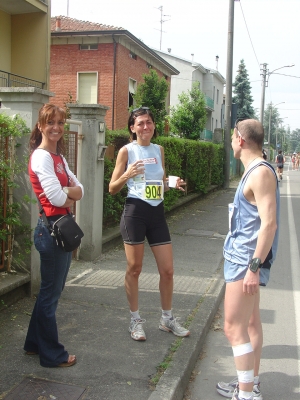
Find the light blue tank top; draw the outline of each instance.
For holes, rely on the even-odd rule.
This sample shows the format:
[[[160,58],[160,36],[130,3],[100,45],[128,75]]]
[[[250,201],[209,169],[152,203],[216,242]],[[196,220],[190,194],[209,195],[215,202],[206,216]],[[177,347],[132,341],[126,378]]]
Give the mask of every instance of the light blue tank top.
[[[245,184],[251,172],[256,168],[263,165],[271,169],[277,182],[277,178],[276,174],[273,168],[269,163],[262,161],[249,170],[239,183],[234,199],[233,207],[233,211],[231,219],[231,227],[225,240],[223,252],[225,259],[234,263],[241,265],[248,265],[252,258],[256,248],[258,232],[260,228],[261,222],[258,212],[257,207],[247,201],[243,193]],[[280,195],[279,188],[277,183],[276,196],[276,213],[277,229],[272,246],[268,255],[263,264],[263,268],[269,268],[275,259],[278,245],[279,222],[280,202]]]
[[[127,165],[131,164],[138,160],[145,160],[145,180],[163,180],[164,170],[162,164],[161,153],[160,146],[152,143],[148,146],[139,146],[135,140],[134,142],[130,143],[125,146],[128,151],[128,161]],[[162,200],[147,200],[142,198],[139,192],[136,191],[134,187],[134,182],[131,177],[127,182],[128,192],[127,197],[134,198],[138,198],[148,203],[153,206],[156,206],[162,202]]]

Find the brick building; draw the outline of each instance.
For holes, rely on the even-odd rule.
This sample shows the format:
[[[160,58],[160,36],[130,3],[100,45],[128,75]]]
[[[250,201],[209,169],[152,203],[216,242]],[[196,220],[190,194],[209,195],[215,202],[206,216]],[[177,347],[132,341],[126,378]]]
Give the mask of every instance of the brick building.
[[[166,80],[170,82],[170,76],[180,72],[128,31],[120,28],[82,21],[66,17],[52,17],[51,23],[50,87],[50,91],[55,92],[55,97],[50,100],[61,106],[72,100],[84,104],[101,104],[109,107],[106,118],[106,124],[109,129],[118,129],[126,127],[128,116],[128,109],[133,103],[133,95],[139,83],[143,82],[143,74],[148,74],[150,68],[155,69],[160,77],[164,76]]]

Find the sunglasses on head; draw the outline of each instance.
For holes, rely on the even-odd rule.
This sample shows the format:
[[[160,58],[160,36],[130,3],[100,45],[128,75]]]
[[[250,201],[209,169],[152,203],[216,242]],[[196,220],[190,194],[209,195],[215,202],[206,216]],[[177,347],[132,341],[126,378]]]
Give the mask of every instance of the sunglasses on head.
[[[237,118],[234,124],[234,128],[238,129],[237,128],[237,126],[239,122],[249,119],[250,118],[245,118],[247,117],[243,118]]]
[[[131,115],[132,114],[136,112],[142,110],[146,110],[144,111],[150,110],[149,107],[139,107],[134,109],[131,111]]]
[[[238,129],[238,126],[237,126],[239,122],[249,119],[250,118],[239,118],[235,121],[234,128],[237,129],[238,135],[239,136],[240,136],[243,141],[246,142],[246,141]]]

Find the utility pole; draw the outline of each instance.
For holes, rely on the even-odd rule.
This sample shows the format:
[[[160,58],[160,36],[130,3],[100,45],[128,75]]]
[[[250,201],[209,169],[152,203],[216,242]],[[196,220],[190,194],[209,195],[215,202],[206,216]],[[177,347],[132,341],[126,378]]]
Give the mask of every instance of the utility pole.
[[[260,121],[263,126],[264,114],[265,94],[266,81],[266,77],[268,72],[267,69],[267,65],[269,65],[265,63],[263,64],[262,65],[261,71],[262,79],[262,85],[261,98],[260,117]]]
[[[162,43],[162,32],[163,34],[162,25],[163,23],[168,21],[170,20],[163,20],[163,16],[167,16],[170,17],[170,15],[164,15],[163,12],[163,6],[161,6],[156,9],[160,10],[161,14],[160,25],[161,23],[160,34],[160,49],[161,51]]]
[[[225,135],[224,139],[225,155],[225,174],[224,187],[227,188],[229,187],[230,179],[230,160],[231,138],[231,118],[232,96],[232,82],[233,60],[233,45],[234,23],[234,0],[229,0],[229,6],[228,29],[227,54],[226,86],[225,107]]]
[[[267,78],[268,76],[268,80],[272,74],[276,71],[280,69],[289,67],[293,67],[295,64],[290,65],[286,65],[276,69],[270,72],[267,69],[267,65],[269,65],[265,63],[263,64],[262,65],[262,70],[261,68],[262,74],[261,72],[262,78],[262,85],[261,100],[260,117],[260,121],[263,125],[264,113],[265,93],[265,87],[268,86],[268,82]]]

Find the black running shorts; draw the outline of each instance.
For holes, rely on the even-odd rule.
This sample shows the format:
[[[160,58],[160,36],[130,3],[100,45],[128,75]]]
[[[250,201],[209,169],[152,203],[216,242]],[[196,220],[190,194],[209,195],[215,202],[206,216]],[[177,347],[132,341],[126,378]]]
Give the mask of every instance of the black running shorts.
[[[157,246],[171,243],[170,233],[165,218],[163,202],[162,202],[157,206],[153,206],[142,200],[134,198],[127,198],[126,201],[120,223],[120,230],[124,243],[134,245],[144,243],[146,237],[150,246]]]

